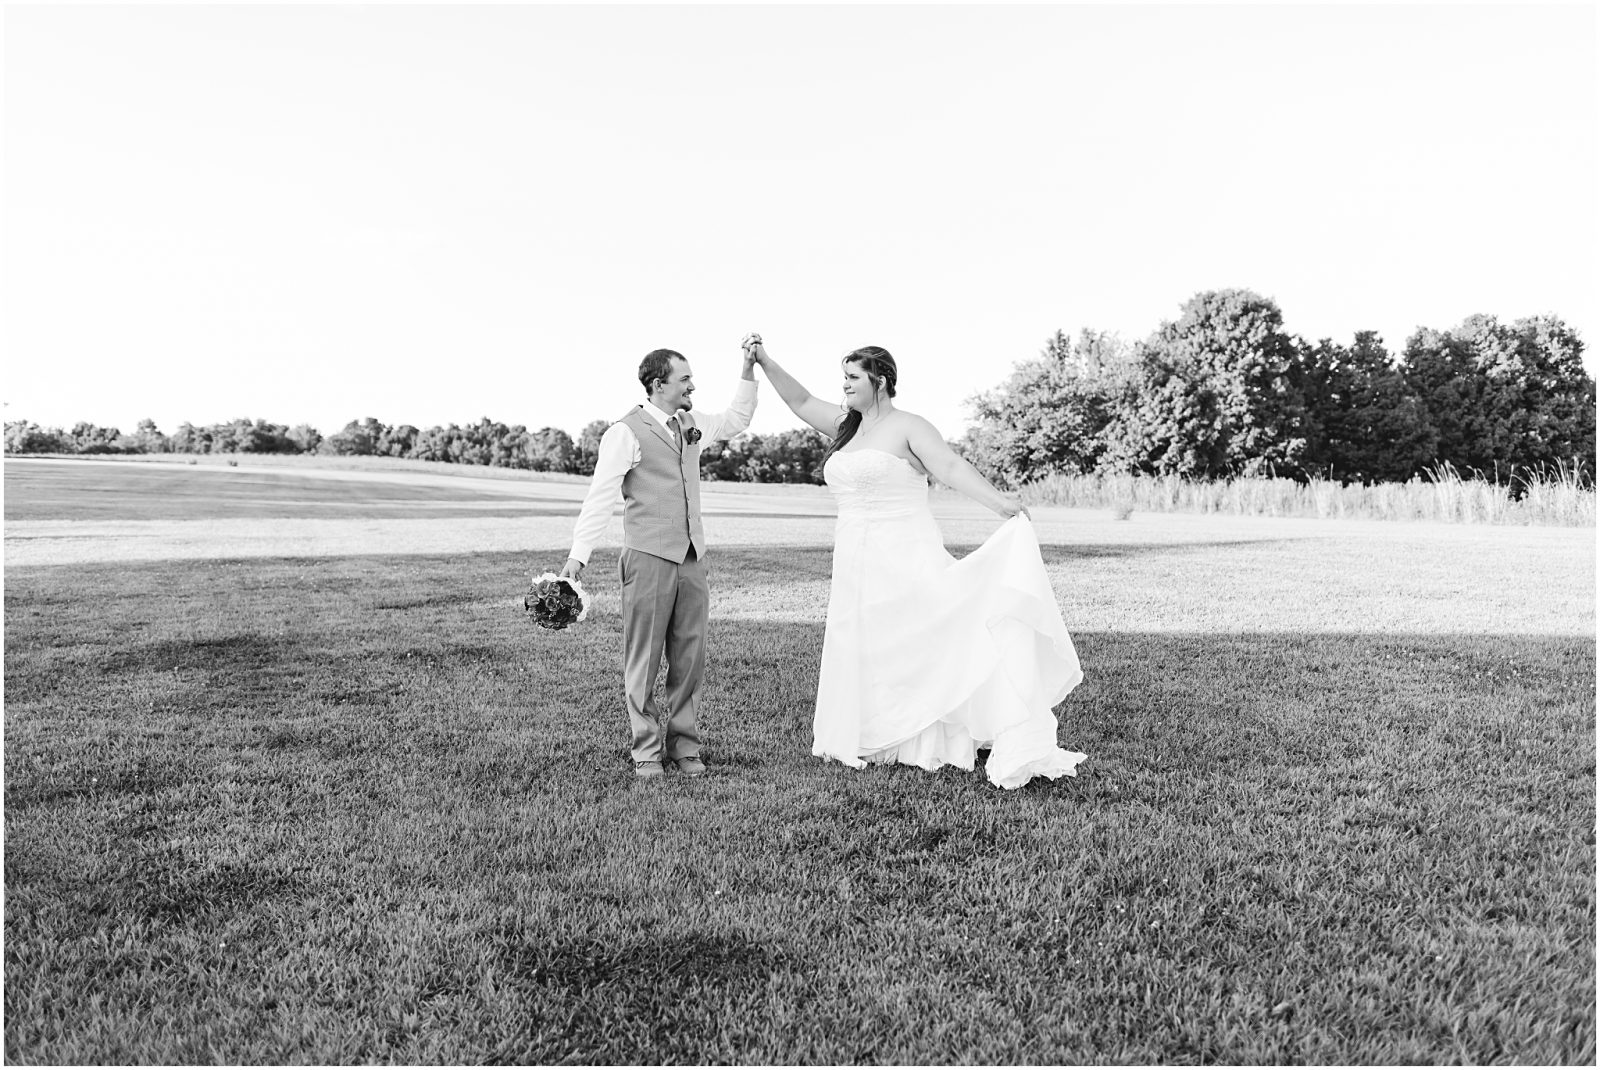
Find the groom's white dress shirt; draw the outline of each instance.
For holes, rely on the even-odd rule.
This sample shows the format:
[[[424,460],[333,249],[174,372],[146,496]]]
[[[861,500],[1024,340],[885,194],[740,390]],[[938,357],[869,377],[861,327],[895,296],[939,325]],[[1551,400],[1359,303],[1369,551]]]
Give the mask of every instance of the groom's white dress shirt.
[[[600,440],[593,478],[576,523],[570,557],[586,565],[590,554],[603,536],[620,497],[624,478],[641,461],[641,448],[632,428],[619,421],[609,426]],[[757,381],[740,379],[728,409],[720,413],[689,412],[690,426],[699,428],[704,440],[726,440],[748,428],[756,407]],[[668,429],[668,422],[675,414],[665,413],[647,401],[641,406],[644,412]]]

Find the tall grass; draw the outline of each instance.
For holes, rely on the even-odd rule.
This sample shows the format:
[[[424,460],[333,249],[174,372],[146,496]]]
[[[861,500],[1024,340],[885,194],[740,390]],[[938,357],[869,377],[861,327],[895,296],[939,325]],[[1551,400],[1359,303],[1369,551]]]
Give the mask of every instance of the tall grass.
[[[1134,511],[1183,512],[1332,519],[1412,520],[1517,525],[1595,526],[1595,492],[1574,469],[1560,466],[1502,482],[1475,477],[1465,478],[1450,465],[1442,465],[1404,483],[1385,483],[1367,486],[1322,479],[1301,483],[1285,478],[1241,478],[1217,481],[1191,481],[1176,476],[1120,475],[1050,475],[1024,485],[1020,493],[1027,504],[1111,509],[1121,518]]]

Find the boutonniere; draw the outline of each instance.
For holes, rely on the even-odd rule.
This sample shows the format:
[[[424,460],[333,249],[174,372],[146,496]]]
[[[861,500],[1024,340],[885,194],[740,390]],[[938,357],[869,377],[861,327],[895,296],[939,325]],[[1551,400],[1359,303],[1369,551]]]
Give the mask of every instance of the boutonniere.
[[[692,445],[698,443],[702,436],[702,432],[697,427],[691,426],[686,430],[684,434],[686,442]]]

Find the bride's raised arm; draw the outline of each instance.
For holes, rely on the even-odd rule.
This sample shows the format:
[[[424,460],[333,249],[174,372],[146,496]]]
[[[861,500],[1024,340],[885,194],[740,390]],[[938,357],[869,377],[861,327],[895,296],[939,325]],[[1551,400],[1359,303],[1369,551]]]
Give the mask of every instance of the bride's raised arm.
[[[970,463],[952,449],[930,421],[906,412],[907,445],[927,472],[940,482],[954,489],[1008,519],[1018,514],[1029,515],[1020,500],[997,489]]]
[[[842,413],[839,405],[826,403],[813,395],[766,353],[763,342],[755,341],[753,345],[755,359],[782,400],[801,420],[830,438],[836,436]]]

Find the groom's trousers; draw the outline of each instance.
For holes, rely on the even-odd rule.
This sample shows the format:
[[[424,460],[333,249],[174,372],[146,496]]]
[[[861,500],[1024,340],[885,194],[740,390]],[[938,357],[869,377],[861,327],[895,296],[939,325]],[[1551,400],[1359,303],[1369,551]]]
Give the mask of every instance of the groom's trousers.
[[[682,565],[626,546],[619,557],[621,588],[626,700],[632,729],[632,755],[634,762],[684,759],[701,753],[696,715],[705,666],[705,637],[709,612],[709,588],[704,564],[691,547]],[[664,725],[654,693],[664,652],[668,663],[664,694],[670,717]]]

